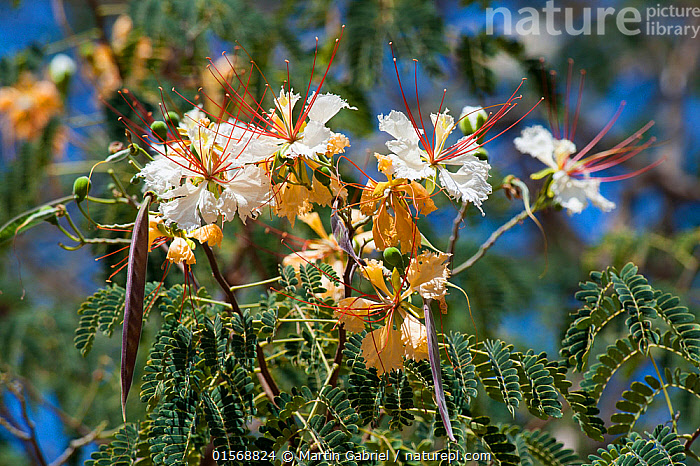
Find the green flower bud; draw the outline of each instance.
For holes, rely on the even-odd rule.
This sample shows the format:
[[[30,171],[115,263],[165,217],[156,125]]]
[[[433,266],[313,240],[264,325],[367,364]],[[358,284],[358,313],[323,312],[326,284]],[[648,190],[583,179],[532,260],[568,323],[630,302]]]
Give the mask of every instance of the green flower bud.
[[[154,121],[151,125],[151,130],[158,138],[161,142],[165,142],[167,139],[167,134],[168,128],[165,122],[160,120]]]
[[[489,159],[487,151],[481,147],[480,147],[476,149],[472,155],[476,157],[481,160],[488,161]]]
[[[488,113],[480,107],[465,106],[462,110],[459,122],[459,127],[465,136],[471,135],[472,134],[482,127],[488,118]]]
[[[386,263],[392,266],[400,266],[403,262],[403,258],[399,250],[395,247],[389,247],[383,251],[383,256]]]
[[[329,168],[325,166],[322,166],[314,171],[314,176],[321,184],[325,186],[329,186],[331,182],[331,178],[332,174]]]
[[[166,123],[167,123],[173,126],[172,127],[176,128],[179,126],[180,122],[180,116],[175,112],[171,111],[169,112],[168,112],[165,119]]]
[[[89,178],[85,176],[81,176],[75,180],[73,187],[73,194],[75,198],[76,202],[80,203],[86,198],[89,192],[91,185]]]

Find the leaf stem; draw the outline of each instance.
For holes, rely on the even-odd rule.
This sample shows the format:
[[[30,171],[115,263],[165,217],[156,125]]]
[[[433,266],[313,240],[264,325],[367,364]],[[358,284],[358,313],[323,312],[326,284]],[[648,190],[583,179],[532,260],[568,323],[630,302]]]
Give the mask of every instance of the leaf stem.
[[[502,235],[523,220],[528,216],[527,210],[523,210],[508,221],[491,234],[487,240],[480,246],[477,252],[463,263],[454,268],[451,275],[454,276],[466,270],[471,267],[484,256],[487,250],[491,248]]]
[[[670,397],[666,388],[666,384],[654,359],[649,350],[649,358],[651,361],[661,384],[661,386],[664,396],[671,418],[673,425],[673,431],[676,432],[677,430],[676,422],[675,413]]]

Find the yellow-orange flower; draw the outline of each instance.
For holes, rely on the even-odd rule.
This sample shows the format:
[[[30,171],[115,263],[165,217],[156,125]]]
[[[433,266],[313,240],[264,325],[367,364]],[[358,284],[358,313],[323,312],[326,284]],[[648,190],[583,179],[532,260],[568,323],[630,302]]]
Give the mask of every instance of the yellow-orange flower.
[[[391,174],[387,174],[388,181],[384,182],[377,182],[371,179],[367,183],[362,193],[360,210],[366,215],[373,217],[373,235],[376,247],[381,250],[391,247],[396,247],[400,245],[402,253],[409,253],[420,245],[420,233],[411,214],[409,203],[413,205],[417,215],[427,215],[436,209],[428,191],[419,183],[400,178],[394,179]],[[391,167],[391,162],[385,157],[375,153],[379,161],[380,169],[387,170]]]
[[[29,73],[24,72],[19,78],[18,82],[13,86],[0,88],[0,112],[7,124],[6,131],[11,132],[12,136],[22,140],[33,139],[39,136],[42,130],[54,116],[61,112],[62,103],[57,87],[50,81],[44,80],[38,81]]]
[[[448,254],[422,253],[412,261],[404,278],[395,268],[388,283],[385,277],[389,272],[377,260],[368,260],[366,265],[362,270],[363,275],[372,283],[377,295],[376,300],[365,297],[348,298],[341,300],[336,315],[349,331],[358,332],[363,330],[368,323],[384,320],[383,326],[368,333],[363,340],[361,347],[367,366],[376,368],[380,375],[403,366],[403,356],[418,360],[428,358],[427,328],[411,313],[410,309],[417,310],[407,300],[412,294],[417,292],[425,299],[437,299],[443,302],[446,293],[447,265]]]
[[[207,242],[209,246],[220,246],[223,239],[223,233],[219,226],[215,224],[208,224],[194,230],[189,236],[196,239],[203,244]]]
[[[192,249],[185,238],[175,237],[172,242],[168,250],[167,259],[172,262],[179,263],[185,262],[185,264],[190,265],[195,264],[196,260]]]

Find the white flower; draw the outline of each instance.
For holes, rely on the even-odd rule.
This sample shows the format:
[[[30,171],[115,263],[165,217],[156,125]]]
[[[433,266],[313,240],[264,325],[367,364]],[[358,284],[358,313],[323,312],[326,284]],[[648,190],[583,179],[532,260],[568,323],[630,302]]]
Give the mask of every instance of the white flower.
[[[160,211],[163,215],[167,223],[175,222],[179,228],[188,231],[192,230],[201,226],[200,215],[206,224],[215,222],[218,217],[217,200],[214,194],[208,190],[208,183],[202,182],[196,187],[189,178],[184,185],[169,191],[159,197],[167,202],[160,202]]]
[[[244,150],[257,135],[246,128],[237,125],[230,121],[211,123],[202,109],[196,108],[186,114],[178,128],[180,138],[163,146],[162,153],[142,169],[139,175],[145,182],[145,189],[154,191],[160,200],[160,211],[168,224],[174,223],[183,230],[190,231],[204,224],[212,224],[222,217],[224,221],[231,221],[237,213],[243,221],[256,215],[264,205],[270,202],[272,194],[270,184],[263,169],[250,163],[255,162]]]
[[[552,183],[549,188],[554,200],[567,210],[570,215],[582,212],[588,205],[589,201],[602,210],[608,212],[615,208],[615,204],[602,196],[600,192],[600,180],[590,176],[584,163],[571,158],[576,152],[576,147],[574,143],[566,139],[557,139],[546,129],[539,125],[523,129],[520,137],[515,138],[514,143],[517,149],[521,152],[533,156],[549,167],[544,174],[553,173]],[[574,173],[583,177],[581,178],[571,177]]]
[[[615,204],[602,196],[599,191],[600,189],[600,180],[593,178],[578,179],[569,177],[567,173],[563,171],[557,171],[553,176],[553,180],[550,188],[554,195],[554,200],[564,207],[570,215],[581,213],[588,205],[588,201],[605,212],[609,212],[615,208]]]
[[[176,187],[180,186],[180,182],[183,175],[183,167],[174,162],[171,158],[161,155],[157,155],[154,160],[143,167],[137,176],[141,178],[145,181],[145,190],[153,191],[159,197],[168,191]]]
[[[523,129],[520,137],[515,138],[514,143],[517,149],[521,152],[533,156],[551,168],[556,170],[570,168],[566,165],[570,163],[569,157],[576,152],[576,147],[574,143],[565,139],[555,139],[549,131],[540,125],[537,125]]]
[[[272,192],[269,181],[263,169],[256,166],[247,166],[237,170],[231,174],[231,179],[225,186],[225,188],[220,197],[218,207],[220,212],[226,221],[231,221],[237,212],[244,224],[248,217],[254,218],[259,212],[264,205],[270,203],[272,198]]]
[[[333,94],[311,94],[302,110],[295,112],[294,107],[302,97],[291,90],[287,92],[282,88],[279,96],[275,100],[276,110],[271,110],[267,116],[269,120],[266,128],[259,128],[255,131],[262,135],[246,148],[246,152],[250,152],[252,158],[266,159],[273,156],[276,152],[281,150],[283,155],[292,158],[296,158],[301,156],[311,159],[317,159],[318,154],[325,154],[329,139],[334,135],[325,124],[343,108],[357,110],[340,97]]]
[[[442,113],[430,115],[434,130],[434,137],[431,141],[421,129],[417,128],[404,113],[392,110],[388,116],[379,115],[379,129],[392,135],[395,139],[387,142],[387,147],[393,153],[388,155],[392,163],[392,172],[396,177],[414,180],[436,177],[440,183],[453,198],[472,203],[481,209],[482,202],[486,200],[492,189],[487,180],[490,167],[487,161],[478,159],[473,154],[479,146],[471,135],[464,137],[451,146],[445,148],[448,137],[455,128],[454,119],[446,108]],[[459,167],[456,172],[448,171],[446,165],[454,165]]]

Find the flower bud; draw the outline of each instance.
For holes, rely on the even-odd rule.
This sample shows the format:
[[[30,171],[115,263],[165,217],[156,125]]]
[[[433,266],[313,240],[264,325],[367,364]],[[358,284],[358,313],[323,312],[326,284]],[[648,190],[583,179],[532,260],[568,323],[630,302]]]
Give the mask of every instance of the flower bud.
[[[394,247],[388,247],[383,252],[384,261],[391,266],[398,266],[403,264],[403,258],[398,248]]]
[[[322,166],[315,170],[314,171],[314,176],[321,184],[325,186],[329,186],[331,182],[331,178],[332,174],[329,168],[325,166]]]
[[[159,120],[155,121],[151,124],[151,129],[153,133],[157,136],[161,143],[167,141],[167,134],[168,128],[165,122]]]
[[[482,147],[478,147],[472,154],[473,155],[479,159],[484,161],[488,161],[489,159],[487,151]]]
[[[91,183],[88,177],[82,176],[75,180],[73,187],[73,193],[75,200],[79,203],[83,201],[87,196],[91,187]]]
[[[64,96],[67,92],[70,81],[76,72],[77,67],[75,62],[72,58],[65,54],[58,54],[49,62],[48,72],[51,79]]]
[[[119,141],[114,141],[109,144],[108,151],[110,155],[113,155],[120,151],[124,149],[124,145],[123,142]]]
[[[170,124],[171,126],[176,128],[179,126],[180,122],[180,116],[175,112],[171,111],[169,112],[168,112],[165,118],[166,123]]]
[[[465,136],[471,135],[472,134],[482,127],[488,118],[488,115],[484,109],[480,107],[465,106],[462,110],[459,122],[459,127]]]

